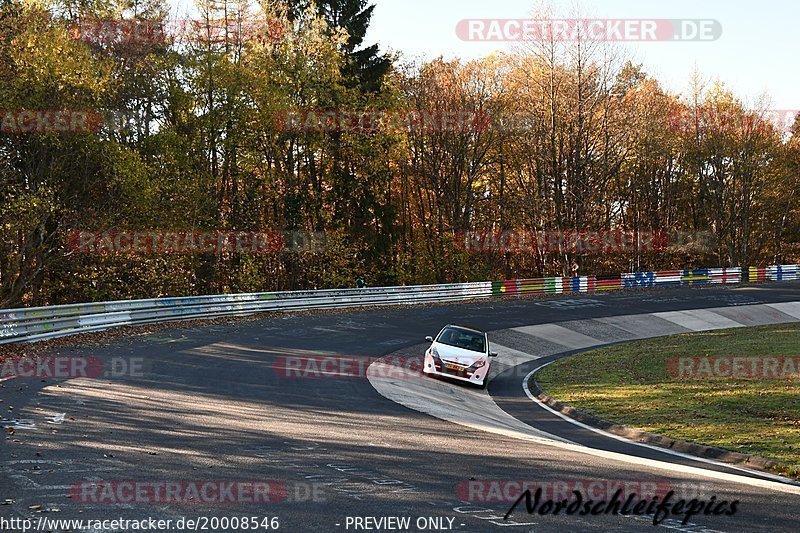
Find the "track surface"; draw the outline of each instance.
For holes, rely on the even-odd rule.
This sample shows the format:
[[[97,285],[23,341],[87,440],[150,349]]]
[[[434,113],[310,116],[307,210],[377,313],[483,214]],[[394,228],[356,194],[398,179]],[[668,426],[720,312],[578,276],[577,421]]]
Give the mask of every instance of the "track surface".
[[[502,520],[509,503],[461,502],[455,488],[468,480],[511,480],[568,481],[581,480],[648,481],[699,488],[702,496],[741,501],[739,513],[732,517],[695,517],[683,531],[798,531],[800,497],[698,475],[672,473],[628,462],[618,462],[561,448],[504,437],[444,422],[401,406],[380,396],[365,378],[288,380],[275,371],[281,357],[301,355],[381,356],[415,344],[447,323],[465,323],[493,332],[519,326],[620,315],[800,300],[800,284],[784,283],[753,288],[687,288],[568,297],[574,305],[563,306],[564,299],[492,301],[441,306],[270,318],[221,326],[173,329],[150,336],[126,338],[102,349],[73,352],[104,357],[144,358],[145,375],[111,380],[81,379],[58,383],[23,380],[6,381],[0,391],[2,417],[33,420],[34,426],[20,427],[0,444],[0,504],[7,498],[14,502],[0,507],[0,517],[111,519],[171,518],[207,516],[278,516],[283,531],[356,531],[346,527],[346,517],[409,516],[413,524],[418,517],[438,517],[458,531],[637,531],[653,527],[649,521],[619,516],[530,516],[519,510],[507,521]],[[283,481],[292,491],[316,483],[317,501],[301,501],[304,495],[277,504],[195,505],[153,504],[120,505],[76,503],[67,497],[71,485],[91,480],[265,480]],[[47,423],[54,415],[65,413],[64,423]],[[38,514],[35,504],[52,511]],[[678,528],[673,520],[661,527]]]

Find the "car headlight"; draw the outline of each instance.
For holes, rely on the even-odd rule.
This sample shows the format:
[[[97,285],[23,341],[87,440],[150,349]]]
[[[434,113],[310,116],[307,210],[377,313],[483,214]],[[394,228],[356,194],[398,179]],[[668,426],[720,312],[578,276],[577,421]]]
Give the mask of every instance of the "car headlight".
[[[483,359],[481,359],[472,364],[470,368],[474,370],[477,370],[485,366],[487,362]]]

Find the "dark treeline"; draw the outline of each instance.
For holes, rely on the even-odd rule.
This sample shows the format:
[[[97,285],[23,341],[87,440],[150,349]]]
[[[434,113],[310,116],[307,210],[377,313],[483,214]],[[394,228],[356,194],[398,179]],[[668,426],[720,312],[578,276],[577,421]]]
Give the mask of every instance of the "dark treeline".
[[[64,0],[31,2],[0,0],[0,90],[5,112],[0,143],[0,308],[122,298],[352,286],[359,276],[372,286],[527,277],[580,271],[597,273],[673,267],[729,266],[799,261],[800,225],[797,201],[800,159],[800,135],[790,137],[718,82],[710,83],[697,74],[684,94],[672,94],[616,48],[598,42],[528,42],[515,52],[471,61],[434,60],[420,65],[386,54],[364,40],[373,10],[365,0],[220,1],[200,0],[194,24],[175,24],[163,0]],[[118,230],[323,232],[327,237],[325,250],[269,253],[100,255],[76,253],[67,243],[70,230]],[[600,230],[613,228],[653,229],[712,238],[688,239],[657,253],[580,254],[567,252],[481,253],[465,250],[454,241],[462,230]],[[453,112],[481,118],[466,128],[294,129],[279,120],[292,110],[347,110]],[[21,132],[8,110],[93,110],[103,119],[96,132]]]

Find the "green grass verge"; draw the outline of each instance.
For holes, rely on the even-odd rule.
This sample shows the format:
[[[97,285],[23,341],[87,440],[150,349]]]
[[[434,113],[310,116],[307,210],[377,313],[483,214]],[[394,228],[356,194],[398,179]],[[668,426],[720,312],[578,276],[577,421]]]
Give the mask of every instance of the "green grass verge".
[[[611,421],[673,438],[775,459],[783,463],[779,473],[800,478],[800,381],[797,377],[780,379],[707,378],[693,379],[671,377],[668,368],[669,359],[691,356],[800,356],[800,323],[687,334],[618,345],[585,353],[553,363],[536,375],[538,383],[551,396],[580,410]]]

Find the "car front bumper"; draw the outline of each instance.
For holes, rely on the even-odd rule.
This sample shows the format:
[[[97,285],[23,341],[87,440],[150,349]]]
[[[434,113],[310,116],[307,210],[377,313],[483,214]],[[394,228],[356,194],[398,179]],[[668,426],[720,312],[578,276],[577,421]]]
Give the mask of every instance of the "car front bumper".
[[[483,367],[479,368],[473,372],[459,365],[454,365],[454,368],[447,368],[448,363],[439,359],[436,361],[430,353],[426,353],[424,360],[423,373],[469,383],[476,385],[482,385],[489,372],[490,364],[487,362]]]

